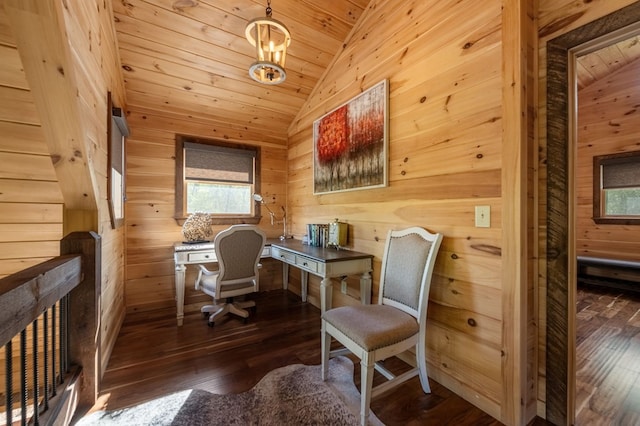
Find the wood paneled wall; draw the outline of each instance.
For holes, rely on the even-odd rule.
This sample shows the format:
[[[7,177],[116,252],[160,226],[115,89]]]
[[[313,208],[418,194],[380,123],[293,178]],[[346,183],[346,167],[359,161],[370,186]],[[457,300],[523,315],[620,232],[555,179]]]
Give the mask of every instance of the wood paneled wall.
[[[79,92],[79,103],[84,132],[90,146],[91,167],[97,183],[97,228],[102,240],[101,321],[102,371],[104,371],[125,314],[124,291],[124,227],[112,230],[107,199],[107,170],[108,166],[107,117],[107,92],[111,91],[114,106],[126,108],[123,80],[113,20],[111,1],[96,0],[89,2],[64,2],[65,22],[74,59],[74,66]]]
[[[152,111],[129,104],[128,117],[133,134],[127,141],[126,171],[127,177],[127,198],[125,215],[126,235],[126,287],[125,292],[127,311],[147,310],[175,306],[173,243],[182,241],[181,226],[174,220],[175,186],[175,134],[181,134],[261,146],[261,192],[266,201],[275,201],[270,207],[274,212],[280,212],[280,206],[286,205],[286,190],[287,170],[286,141],[266,137],[260,140],[258,135],[245,135],[224,129],[212,128],[211,123],[173,111],[160,109]],[[196,275],[196,268],[188,266],[186,276],[185,311],[193,310],[211,298],[193,288]],[[282,286],[280,262],[265,260],[261,272],[261,290]],[[263,217],[260,225],[269,237],[277,237],[283,233],[281,225],[271,226],[268,214],[263,210]],[[214,234],[223,229],[230,225],[214,226]]]
[[[540,327],[538,337],[538,415],[545,418],[547,414],[547,394],[546,379],[547,364],[566,363],[566,359],[558,360],[547,354],[546,340],[547,316],[547,283],[548,279],[547,260],[548,231],[547,226],[548,215],[547,186],[547,96],[547,42],[633,3],[633,0],[602,0],[587,2],[577,2],[569,0],[539,0],[537,17],[538,37],[538,79],[537,126],[538,174],[538,248],[538,270],[537,295],[539,301],[538,312]],[[568,312],[569,322],[573,321],[572,312]],[[572,359],[572,355],[568,353],[567,358]],[[568,246],[576,242],[566,242]],[[569,412],[569,418],[574,416]],[[570,394],[569,399],[574,397]]]
[[[62,237],[63,215],[62,197],[50,158],[32,95],[4,8],[0,8],[0,214],[0,276],[6,276],[46,260],[59,254],[59,241]]]
[[[640,260],[640,231],[634,226],[607,224],[596,225],[593,220],[593,156],[640,150],[640,122],[637,107],[640,103],[640,61],[636,60],[620,69],[612,75],[589,86],[578,92],[577,160],[576,175],[577,216],[576,227],[576,254],[580,255],[629,260]]]
[[[502,305],[506,287],[516,284],[503,282],[503,207],[506,202],[518,202],[502,196],[503,142],[503,18],[501,1],[450,1],[422,2],[374,0],[290,128],[289,135],[289,163],[288,208],[292,215],[292,232],[298,238],[305,234],[305,223],[329,222],[336,218],[349,223],[349,247],[374,254],[374,292],[376,297],[384,241],[388,230],[417,225],[444,234],[430,297],[427,349],[430,376],[497,418],[509,423],[516,423],[506,411],[514,409],[503,384],[503,326],[503,311],[517,309]],[[312,184],[313,154],[312,126],[314,120],[385,78],[390,82],[389,187],[314,196]],[[491,228],[474,227],[475,205],[489,205],[491,209]],[[358,303],[335,291],[334,304]],[[310,299],[317,297],[318,279],[311,278]],[[351,291],[357,295],[357,286],[352,282]]]
[[[100,317],[102,357],[98,362],[104,371],[124,315],[124,229],[111,230],[106,196],[107,192],[107,92],[111,91],[116,104],[125,106],[123,81],[121,76],[110,1],[56,2],[52,10],[61,11],[50,15],[26,14],[21,16],[20,25],[8,20],[4,8],[0,8],[0,88],[3,92],[0,109],[2,163],[0,199],[0,243],[3,262],[0,274],[7,274],[59,254],[59,241],[66,233],[77,230],[91,230],[100,233],[102,246],[102,280]],[[37,37],[43,27],[59,24],[61,33],[55,40],[42,36],[39,41],[45,50],[60,53],[59,48],[68,49],[65,77],[75,85],[68,100],[52,99],[51,82],[44,69],[23,64],[38,63],[40,52],[17,48],[18,44],[12,38],[19,30],[24,38]],[[65,158],[66,152],[82,152],[86,172],[70,177],[53,168],[51,157]],[[82,150],[71,140],[46,141],[46,134],[56,133],[46,126],[57,127],[62,116],[71,133],[80,135]],[[82,193],[73,195],[74,200],[67,200],[63,195],[70,188],[81,188],[91,186],[96,196],[91,208],[80,207],[76,200],[82,198]],[[77,114],[65,109],[66,102],[70,102]],[[54,145],[62,151],[50,152]],[[41,90],[32,94],[31,90]]]

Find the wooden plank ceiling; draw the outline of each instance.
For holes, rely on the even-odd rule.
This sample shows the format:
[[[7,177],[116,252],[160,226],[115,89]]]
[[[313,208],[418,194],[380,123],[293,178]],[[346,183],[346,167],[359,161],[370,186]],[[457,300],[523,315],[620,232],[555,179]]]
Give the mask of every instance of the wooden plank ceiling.
[[[267,0],[113,0],[114,16],[129,108],[143,113],[169,115],[173,118],[203,120],[214,126],[235,130],[234,134],[261,135],[267,140],[286,145],[287,129],[330,63],[345,43],[353,27],[367,7],[370,0],[272,0],[273,17],[287,25],[292,35],[286,66],[287,80],[279,85],[263,85],[252,80],[248,74],[248,68],[254,60],[254,51],[245,38],[245,26],[250,19],[265,16]],[[640,56],[640,36],[635,36],[578,58],[578,88],[584,88]]]
[[[640,57],[640,35],[635,35],[629,38],[602,48],[594,52],[581,56],[577,58],[577,72],[578,88],[581,89],[603,78]]]
[[[114,18],[125,82],[128,108],[143,112],[168,114],[185,119],[199,119],[251,134],[259,134],[286,145],[287,129],[329,64],[340,49],[370,0],[272,0],[273,18],[283,22],[290,30],[292,37],[285,66],[287,77],[285,82],[279,85],[263,85],[249,78],[248,70],[254,59],[254,49],[245,38],[245,26],[250,19],[265,16],[267,0],[113,0]]]

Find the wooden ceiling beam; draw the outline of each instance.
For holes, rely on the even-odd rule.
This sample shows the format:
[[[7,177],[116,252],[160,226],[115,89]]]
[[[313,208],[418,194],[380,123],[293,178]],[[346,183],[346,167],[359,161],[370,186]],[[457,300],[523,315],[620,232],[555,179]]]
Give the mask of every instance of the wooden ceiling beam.
[[[88,141],[85,137],[78,102],[73,63],[64,23],[62,0],[49,1],[33,0],[4,0],[4,5],[33,96],[62,194],[66,209],[93,211],[97,210],[97,184],[88,160]]]

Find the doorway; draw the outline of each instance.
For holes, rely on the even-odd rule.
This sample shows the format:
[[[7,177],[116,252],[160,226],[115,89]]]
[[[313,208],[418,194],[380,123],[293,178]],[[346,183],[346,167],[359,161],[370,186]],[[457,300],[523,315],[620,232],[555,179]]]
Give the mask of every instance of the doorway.
[[[575,404],[575,313],[576,290],[575,252],[574,198],[571,150],[575,148],[569,145],[573,130],[569,112],[572,105],[569,77],[570,64],[569,55],[571,50],[640,21],[640,1],[554,39],[547,43],[547,218],[547,289],[546,312],[547,321],[546,402],[546,416],[548,421],[560,425],[573,423]]]

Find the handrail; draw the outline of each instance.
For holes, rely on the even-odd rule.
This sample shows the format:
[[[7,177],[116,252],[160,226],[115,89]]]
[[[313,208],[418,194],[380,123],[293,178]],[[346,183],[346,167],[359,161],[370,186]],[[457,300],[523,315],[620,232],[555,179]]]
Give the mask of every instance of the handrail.
[[[49,308],[78,285],[82,281],[81,262],[81,255],[63,255],[0,279],[0,346],[3,346],[39,317],[45,309]]]
[[[60,241],[60,256],[0,279],[0,348],[4,349],[6,384],[4,388],[6,424],[12,424],[14,413],[19,417],[22,424],[68,424],[78,404],[91,406],[96,400],[100,375],[100,331],[98,319],[100,299],[101,255],[101,237],[93,232],[73,232]],[[19,361],[20,389],[18,394],[13,380],[14,370],[13,361],[19,354]],[[21,399],[19,414],[14,407],[14,396]],[[57,395],[56,388],[62,385],[64,380],[63,393]],[[19,336],[19,352],[14,352],[13,343],[18,343]],[[31,336],[32,346],[27,345],[27,336]],[[66,373],[73,373],[65,379]],[[44,334],[40,338],[39,329]]]

